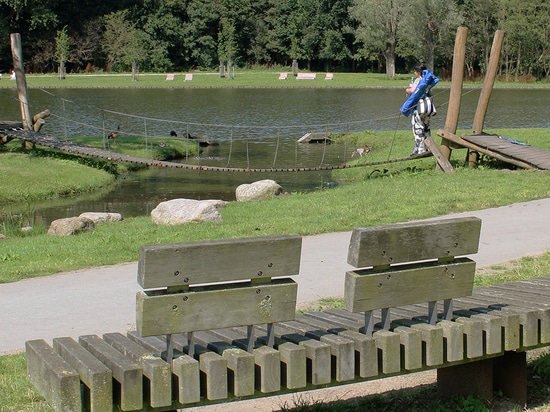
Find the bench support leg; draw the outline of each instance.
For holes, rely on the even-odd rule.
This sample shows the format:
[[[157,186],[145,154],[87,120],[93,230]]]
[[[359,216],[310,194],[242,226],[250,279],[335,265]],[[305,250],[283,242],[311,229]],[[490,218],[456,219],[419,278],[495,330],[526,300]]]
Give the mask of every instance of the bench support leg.
[[[465,364],[438,369],[437,373],[438,389],[438,395],[442,397],[452,397],[453,395],[476,396],[485,402],[487,406],[492,406],[494,390],[502,390],[503,395],[522,405],[527,405],[527,386],[526,379],[527,373],[525,352],[506,352],[502,357],[487,359]]]
[[[493,359],[493,368],[495,389],[500,389],[505,396],[515,401],[523,406],[527,404],[527,371],[526,352],[514,352],[505,352],[504,356]]]

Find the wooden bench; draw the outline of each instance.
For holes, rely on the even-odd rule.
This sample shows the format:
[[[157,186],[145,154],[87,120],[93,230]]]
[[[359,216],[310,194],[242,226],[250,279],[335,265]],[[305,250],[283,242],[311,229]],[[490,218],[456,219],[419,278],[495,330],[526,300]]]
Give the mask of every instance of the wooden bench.
[[[316,73],[298,73],[296,77],[297,80],[315,80],[316,78]]]
[[[359,269],[345,273],[345,308],[295,314],[297,284],[292,278],[300,273],[301,237],[295,235],[143,246],[140,252],[138,282],[144,290],[137,294],[136,332],[83,336],[78,339],[56,338],[51,345],[42,339],[26,342],[28,376],[45,398],[58,410],[117,410],[170,410],[344,384],[437,368],[440,395],[473,394],[491,402],[494,387],[520,402],[526,403],[526,350],[550,344],[550,311],[546,303],[550,297],[550,277],[515,285],[476,289],[472,294],[475,262],[462,256],[477,253],[481,222],[474,217],[354,229],[350,242],[348,262]]]

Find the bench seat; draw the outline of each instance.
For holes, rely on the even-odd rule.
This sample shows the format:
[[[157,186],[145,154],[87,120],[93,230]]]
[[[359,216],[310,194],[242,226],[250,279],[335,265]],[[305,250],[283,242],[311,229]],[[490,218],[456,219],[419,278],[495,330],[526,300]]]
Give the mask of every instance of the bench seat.
[[[481,221],[475,218],[458,218],[432,222],[412,223],[355,229],[351,238],[347,262],[357,268],[346,273],[345,309],[330,309],[297,314],[295,309],[301,247],[301,237],[293,235],[144,246],[140,252],[138,283],[145,289],[136,296],[136,331],[82,336],[77,340],[65,337],[53,339],[53,344],[40,339],[26,342],[28,378],[56,410],[149,410],[162,411],[295,392],[434,369],[438,371],[438,392],[443,396],[475,394],[489,403],[497,387],[514,400],[526,404],[526,351],[550,345],[550,276],[473,290],[474,261],[456,255],[469,255],[477,251]]]
[[[270,350],[275,360],[268,369],[282,371],[274,383],[274,377],[249,366],[242,371],[228,364],[232,361],[220,354],[220,347],[242,349],[246,343],[246,329],[236,328],[212,331],[209,345],[204,340],[196,344],[203,346],[192,359],[184,353],[187,337],[181,334],[176,337],[176,353],[172,361],[173,393],[170,406],[154,410],[172,410],[176,408],[292,392],[346,382],[355,382],[382,378],[402,373],[445,368],[501,358],[508,359],[510,353],[524,355],[525,351],[546,346],[550,343],[550,312],[548,308],[534,308],[530,301],[518,302],[518,288],[531,287],[550,291],[550,276],[502,285],[506,292],[499,291],[499,298],[491,297],[492,287],[475,289],[471,297],[455,299],[455,314],[452,322],[440,320],[434,327],[425,323],[427,306],[408,305],[403,307],[403,312],[395,311],[390,330],[376,328],[371,338],[359,332],[363,327],[363,316],[340,309],[333,309],[320,312],[309,312],[297,317],[295,325],[275,324],[276,347]],[[67,378],[56,377],[61,373],[80,378],[80,385],[70,384],[62,391],[58,404],[80,402],[81,385],[86,388],[86,401],[101,398],[102,389],[91,386],[86,369],[79,372],[65,360],[69,355],[57,351],[44,341],[29,341],[27,345],[27,359],[31,380],[38,388],[40,380],[46,380],[51,385],[63,385]],[[128,332],[126,339],[138,344],[143,358],[169,366],[166,360],[166,336],[143,337],[135,332]],[[142,388],[143,393],[166,393],[166,385],[147,378],[148,388]],[[261,348],[266,340],[266,329],[257,326],[255,347]],[[56,362],[30,355],[38,346],[49,353],[48,358],[55,357]],[[241,385],[250,385],[251,369],[253,374],[253,391],[246,396],[239,392]],[[117,350],[131,362],[136,358],[129,350],[118,345]],[[101,338],[105,345],[112,345],[112,334],[106,334]],[[329,342],[338,337],[343,344],[340,350]],[[151,400],[146,398],[141,410],[152,409]],[[353,346],[354,362],[349,362],[349,347]],[[115,398],[113,408],[122,403],[122,398]],[[375,324],[381,324],[381,317],[374,315]],[[138,366],[144,376],[146,366]],[[267,386],[278,390],[261,390]],[[229,375],[234,382],[228,385]],[[456,330],[448,330],[453,324]],[[289,376],[284,371],[293,371]],[[56,338],[61,341],[69,338]]]

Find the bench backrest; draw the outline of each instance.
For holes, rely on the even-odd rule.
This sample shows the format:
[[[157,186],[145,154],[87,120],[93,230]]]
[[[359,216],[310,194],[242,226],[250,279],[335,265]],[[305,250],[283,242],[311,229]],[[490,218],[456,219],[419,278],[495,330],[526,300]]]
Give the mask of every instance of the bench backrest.
[[[247,326],[294,320],[296,307],[297,284],[287,276],[297,276],[299,272],[302,240],[299,235],[263,237],[142,246],[138,266],[138,282],[145,290],[137,293],[136,312],[137,331],[142,336],[168,335],[232,327]]]
[[[389,308],[429,302],[429,323],[434,324],[437,319],[436,301],[445,301],[444,318],[448,319],[452,314],[452,298],[472,295],[475,270],[475,262],[467,258],[455,258],[458,256],[476,253],[478,248],[481,224],[481,220],[473,217],[426,221],[355,229],[352,234],[349,249],[348,264],[361,269],[347,272],[345,283],[345,299],[346,309],[352,312],[365,312],[365,332],[369,335],[372,331],[372,310],[382,309],[382,324],[385,329],[389,328]]]

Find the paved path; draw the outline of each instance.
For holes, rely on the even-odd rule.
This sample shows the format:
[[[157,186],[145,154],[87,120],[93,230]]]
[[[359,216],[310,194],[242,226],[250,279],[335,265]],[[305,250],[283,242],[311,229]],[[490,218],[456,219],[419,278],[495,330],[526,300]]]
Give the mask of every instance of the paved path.
[[[123,332],[133,327],[135,319],[135,294],[140,288],[136,283],[137,263],[131,263],[114,266],[95,268],[6,284],[0,284],[0,355],[22,351],[26,340],[41,338],[49,340],[55,337],[66,336],[76,337],[87,334],[102,334],[108,332]],[[550,249],[550,198],[496,208],[443,216],[437,219],[458,216],[477,216],[483,220],[479,251],[474,257],[479,268],[517,259],[523,256],[540,254]],[[298,278],[298,303],[302,304],[323,297],[337,297],[343,295],[344,273],[351,268],[346,262],[348,245],[351,231],[303,237],[301,272]]]

